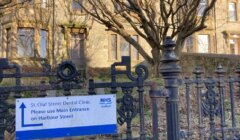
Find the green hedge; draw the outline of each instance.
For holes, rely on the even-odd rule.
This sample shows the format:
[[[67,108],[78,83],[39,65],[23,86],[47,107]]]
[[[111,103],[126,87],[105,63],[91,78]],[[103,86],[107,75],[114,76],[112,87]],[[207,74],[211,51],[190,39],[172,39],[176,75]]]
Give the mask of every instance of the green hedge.
[[[240,61],[240,55],[236,55],[216,54],[210,54],[190,53],[182,53],[180,60],[180,63],[179,63],[182,69],[182,74],[185,75],[192,75],[192,73],[194,70],[196,66],[201,66],[205,74],[205,75],[209,75],[214,74],[216,68],[218,64],[221,64],[223,66],[227,73],[232,73],[234,72],[236,67]],[[111,77],[110,74],[110,67],[106,68],[88,68],[87,71],[88,76],[103,79],[108,79]],[[145,64],[149,69],[150,70],[150,65],[145,63],[142,64]]]
[[[221,64],[227,72],[228,73],[232,73],[234,72],[236,67],[240,61],[240,55],[235,55],[217,54],[209,54],[191,53],[183,53],[180,59],[180,66],[181,64],[183,74],[189,74],[193,72],[196,66],[200,65],[203,69],[205,74],[210,75],[208,74],[213,74],[218,64]]]

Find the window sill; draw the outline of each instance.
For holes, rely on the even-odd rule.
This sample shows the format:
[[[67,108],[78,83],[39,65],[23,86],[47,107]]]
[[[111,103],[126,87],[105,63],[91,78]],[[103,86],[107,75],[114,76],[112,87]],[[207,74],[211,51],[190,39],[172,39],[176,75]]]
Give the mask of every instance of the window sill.
[[[236,20],[237,21],[231,21],[229,20],[226,22],[231,23],[240,23],[240,21]]]
[[[35,61],[42,61],[47,59],[47,58],[33,57],[14,57],[16,58],[12,57],[7,58],[10,60],[23,60],[30,61],[28,60]]]

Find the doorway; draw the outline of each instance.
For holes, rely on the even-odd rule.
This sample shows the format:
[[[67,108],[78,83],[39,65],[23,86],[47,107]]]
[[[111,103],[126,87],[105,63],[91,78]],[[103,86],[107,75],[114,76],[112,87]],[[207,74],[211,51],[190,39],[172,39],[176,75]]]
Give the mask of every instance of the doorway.
[[[85,34],[83,33],[71,33],[71,44],[70,51],[69,55],[70,53],[70,58],[73,63],[77,66],[82,68],[85,67],[85,52],[84,54],[85,50]]]

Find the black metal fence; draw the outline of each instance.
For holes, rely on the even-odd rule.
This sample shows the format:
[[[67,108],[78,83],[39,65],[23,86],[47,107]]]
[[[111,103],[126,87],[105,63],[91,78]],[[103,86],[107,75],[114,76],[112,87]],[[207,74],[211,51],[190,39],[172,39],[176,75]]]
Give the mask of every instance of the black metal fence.
[[[202,140],[207,139],[212,140],[240,140],[239,129],[240,114],[239,105],[235,102],[240,99],[236,98],[240,93],[240,65],[236,70],[237,76],[224,79],[225,73],[224,69],[220,64],[216,70],[216,77],[211,77],[203,78],[203,72],[199,66],[194,71],[195,78],[190,77],[180,80],[181,67],[178,64],[178,58],[174,52],[175,43],[169,38],[165,41],[165,49],[161,63],[160,72],[163,78],[164,86],[161,90],[158,90],[158,85],[154,82],[146,82],[148,75],[148,69],[144,66],[140,65],[135,68],[135,74],[131,74],[131,65],[129,57],[122,57],[122,61],[114,63],[111,67],[111,80],[108,82],[96,82],[92,79],[89,80],[87,93],[94,96],[97,88],[107,88],[109,93],[118,95],[117,104],[117,123],[125,128],[123,134],[118,134],[111,136],[111,139],[120,139],[124,140],[137,139],[143,140],[150,139],[154,140],[165,139],[171,140],[188,139],[193,139]],[[60,64],[54,72],[48,64],[43,64],[43,72],[26,73],[22,72],[20,67],[16,64],[10,64],[7,59],[0,59],[0,79],[2,84],[4,79],[13,78],[15,83],[14,85],[0,86],[0,139],[4,139],[4,132],[7,131],[11,133],[15,132],[15,116],[12,111],[15,107],[14,103],[9,102],[13,92],[13,98],[20,98],[27,92],[34,92],[36,97],[46,97],[49,90],[59,90],[65,96],[70,96],[73,89],[84,89],[85,82],[81,74],[72,63],[67,61]],[[145,113],[145,94],[149,95],[151,102],[151,124],[147,128]],[[159,120],[159,98],[165,99],[166,113],[166,122]],[[26,85],[22,83],[23,79],[27,77],[45,79],[36,85]],[[166,123],[167,130],[166,131],[167,135],[166,138],[160,136],[159,122]],[[137,126],[138,136],[133,135],[133,121],[139,121]],[[185,107],[185,112],[179,113],[179,103],[184,101]],[[179,97],[179,87],[185,85],[184,97]],[[118,77],[126,76],[128,81],[119,81]],[[180,125],[180,120],[186,119],[184,125]],[[146,86],[150,86],[150,91],[146,91]],[[104,139],[109,138],[109,135],[101,138]],[[230,115],[230,119],[225,117]]]
[[[215,76],[213,75],[203,78],[204,74],[203,70],[198,66],[193,73],[195,78],[186,77],[184,81],[186,94],[185,95],[186,99],[186,103],[187,127],[186,131],[182,131],[182,137],[189,139],[197,138],[201,140],[205,139],[216,140],[240,140],[240,132],[239,134],[240,126],[240,89],[240,65],[236,67],[236,74],[233,76],[226,77],[226,72],[222,65],[219,64],[215,71]],[[197,122],[193,123],[194,116]],[[193,107],[194,103],[196,105],[194,109]],[[235,103],[237,99],[237,104]]]
[[[67,96],[71,95],[71,89],[82,89],[84,85],[83,79],[80,73],[72,63],[67,61],[60,63],[57,68],[57,71],[53,71],[48,63],[43,63],[43,72],[35,72],[31,73],[27,72],[23,73],[19,65],[17,64],[12,64],[8,62],[8,59],[2,58],[0,61],[0,82],[2,82],[0,89],[0,140],[3,140],[5,131],[7,131],[11,133],[15,131],[15,114],[10,111],[15,109],[15,104],[9,99],[16,98],[22,98],[26,93],[33,92],[27,96],[42,97],[47,97],[47,90],[62,90],[63,95]],[[26,85],[22,82],[26,79],[24,78],[32,78],[31,82],[34,82],[35,79],[40,80],[40,83],[35,85],[33,84]],[[6,78],[6,81],[11,81],[10,83],[4,84]],[[44,80],[49,79],[47,82]],[[31,94],[35,92],[37,94]]]

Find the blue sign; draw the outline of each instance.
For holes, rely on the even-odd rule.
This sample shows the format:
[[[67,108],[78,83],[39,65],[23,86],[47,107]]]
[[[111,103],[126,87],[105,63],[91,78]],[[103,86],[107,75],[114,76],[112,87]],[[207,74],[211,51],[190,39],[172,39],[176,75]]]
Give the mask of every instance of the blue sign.
[[[93,135],[104,134],[113,134],[117,133],[116,116],[116,95],[96,95],[92,96],[81,96],[61,97],[39,98],[16,99],[16,140],[22,140],[37,139],[48,138],[64,137],[73,136]]]

